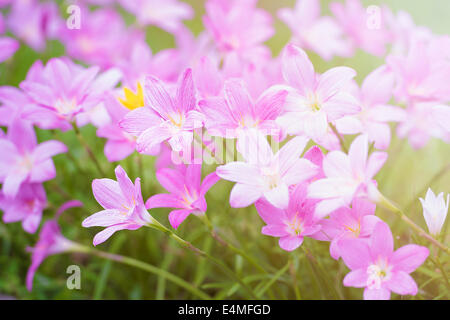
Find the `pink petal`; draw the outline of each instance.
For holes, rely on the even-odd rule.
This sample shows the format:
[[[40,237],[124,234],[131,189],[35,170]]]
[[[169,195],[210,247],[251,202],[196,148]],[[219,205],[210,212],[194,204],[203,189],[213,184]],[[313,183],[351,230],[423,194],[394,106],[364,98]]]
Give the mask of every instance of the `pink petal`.
[[[330,69],[321,75],[318,82],[317,91],[323,99],[327,99],[334,95],[350,82],[351,79],[356,76],[356,72],[354,69],[347,67],[337,67]]]
[[[230,204],[232,208],[246,207],[252,204],[256,201],[263,196],[263,191],[260,189],[254,186],[245,185],[240,183],[236,183],[232,189],[230,195]]]
[[[347,155],[340,151],[330,151],[326,156],[323,162],[323,170],[326,176],[330,178],[348,178],[352,176],[352,168],[349,159]]]
[[[166,140],[172,137],[172,132],[171,134],[169,127],[156,126],[154,127],[150,127],[140,134],[136,142],[136,148],[138,152],[143,153],[149,153],[156,146]]]
[[[357,114],[361,109],[357,100],[349,93],[341,91],[334,95],[330,99],[323,103],[322,110],[326,112],[328,121],[333,121],[341,118],[347,115]]]
[[[192,69],[187,69],[182,75],[180,80],[181,80],[179,87],[177,89],[177,105],[174,107],[185,113],[189,111],[194,109],[196,104],[195,93],[194,85],[192,77]]]
[[[255,204],[258,213],[263,220],[266,224],[280,224],[282,220],[286,218],[284,211],[284,210],[278,208],[274,206],[264,198],[260,198]]]
[[[177,229],[182,222],[188,217],[192,210],[175,210],[169,213],[169,221],[171,225],[174,229]]]
[[[166,119],[169,119],[169,115],[178,112],[171,97],[164,87],[164,84],[158,79],[152,76],[148,76],[145,80],[145,105],[153,109],[163,117]]]
[[[292,251],[299,247],[302,243],[303,241],[303,237],[297,236],[287,236],[279,239],[279,244],[281,248],[287,251]]]
[[[177,197],[171,194],[156,194],[151,197],[146,201],[145,206],[148,209],[164,207],[175,208],[182,208],[186,207],[187,204]]]
[[[379,257],[384,257],[388,258],[393,252],[393,239],[391,231],[388,225],[384,222],[378,222],[375,227],[371,239],[371,245],[370,247],[371,255],[375,260]]]
[[[257,167],[243,162],[233,162],[220,166],[216,168],[216,173],[220,178],[231,181],[237,182],[248,185],[256,186],[260,186],[263,184],[263,180]]]
[[[286,90],[274,91],[269,89],[262,93],[256,102],[255,107],[256,117],[259,119],[275,119],[281,112],[285,102],[286,97],[288,93]]]
[[[274,188],[269,191],[264,192],[264,196],[270,203],[276,207],[281,209],[285,209],[288,207],[289,201],[289,190],[287,185],[285,184],[279,184],[278,186]]]
[[[353,271],[352,271],[346,275],[343,281],[344,286],[361,288],[366,286],[368,275],[365,269],[357,269]]]
[[[242,80],[234,79],[230,79],[225,82],[224,89],[225,97],[228,105],[237,121],[245,119],[249,116],[254,117],[254,109],[252,100]]]
[[[364,291],[364,300],[389,300],[390,298],[390,291],[386,289],[380,288],[382,289],[370,289],[366,288]]]
[[[362,240],[358,239],[343,239],[339,241],[339,246],[341,255],[346,265],[352,270],[365,269],[370,262],[371,262],[371,258],[369,250],[367,243]]]
[[[388,154],[385,152],[373,152],[370,156],[368,161],[367,164],[366,173],[366,177],[369,179],[373,178],[375,175],[381,168],[384,164],[388,157]]]
[[[9,197],[14,198],[17,194],[21,185],[27,178],[29,173],[23,170],[16,170],[7,175],[3,183],[2,190],[3,194],[7,197]]]
[[[360,135],[353,141],[349,149],[348,155],[352,171],[362,176],[366,170],[366,164],[368,153],[368,139],[367,135]]]
[[[216,183],[220,180],[220,177],[215,173],[217,172],[212,172],[204,178],[200,188],[200,195],[203,196],[204,196],[209,189]]]
[[[386,284],[389,289],[394,292],[401,295],[416,295],[418,290],[417,284],[411,276],[407,273],[402,271],[397,271],[399,272],[394,272],[392,276]]]
[[[158,125],[161,121],[159,117],[148,107],[141,107],[127,113],[124,119],[119,122],[119,126],[124,130],[129,133],[137,136],[144,132],[148,128]]]
[[[293,45],[294,44],[289,44],[286,48],[283,54],[282,61],[282,72],[284,78],[288,84],[303,92],[314,89],[315,81],[315,73],[313,65],[304,51],[298,47]]]
[[[115,168],[115,173],[117,181],[124,197],[130,201],[134,198],[135,192],[135,187],[133,183],[128,176],[124,169],[119,165]]]
[[[41,162],[46,160],[58,154],[67,152],[68,149],[67,149],[66,145],[59,141],[54,140],[50,140],[42,143],[37,146],[33,152],[35,162]]]
[[[421,246],[410,244],[411,245],[406,245],[396,250],[392,256],[391,263],[395,266],[395,270],[400,270],[409,273],[413,272],[416,269],[425,261],[429,254],[428,248]]]
[[[178,171],[173,169],[167,168],[163,168],[156,171],[156,176],[158,181],[165,189],[171,193],[176,194],[184,194],[185,189],[184,188],[184,176]]]
[[[122,204],[126,203],[126,200],[123,195],[118,183],[114,180],[103,178],[105,179],[94,179],[92,183],[92,189],[94,197],[101,206],[106,209],[112,209],[121,208]]]
[[[270,224],[268,225],[263,227],[261,231],[263,233],[262,234],[271,236],[276,237],[282,237],[287,235],[286,226],[283,224]]]
[[[96,234],[93,240],[93,245],[96,246],[104,242],[110,237],[117,231],[124,230],[122,229],[127,229],[127,225],[125,224],[118,224],[120,225],[115,225],[107,228],[100,232]]]
[[[362,84],[361,89],[362,94],[364,102],[369,105],[379,104],[383,104],[387,103],[390,99],[392,95],[395,81],[394,73],[384,65],[379,67],[370,73],[365,79]]]
[[[83,220],[82,225],[84,227],[93,227],[91,226],[108,227],[117,224],[125,222],[127,220],[127,216],[120,211],[116,209],[109,209],[103,210],[95,213]]]

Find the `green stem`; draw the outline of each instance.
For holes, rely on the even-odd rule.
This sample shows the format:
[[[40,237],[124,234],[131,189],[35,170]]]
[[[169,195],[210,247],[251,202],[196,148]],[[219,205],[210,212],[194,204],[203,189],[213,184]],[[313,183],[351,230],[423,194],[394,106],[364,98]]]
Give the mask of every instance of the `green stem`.
[[[437,240],[416,224],[400,209],[390,200],[380,193],[379,196],[379,204],[391,211],[395,213],[405,222],[420,236],[426,239],[448,254],[450,254],[450,248],[443,244]]]
[[[335,126],[333,124],[329,123],[329,127],[330,126],[332,130],[338,138],[342,149],[345,153],[348,153],[348,150],[341,135],[337,130]]]
[[[254,294],[252,289],[241,279],[227,266],[219,260],[198,248],[189,242],[183,239],[161,224],[154,219],[153,223],[147,226],[153,228],[163,232],[176,241],[182,247],[189,250],[202,257],[205,258],[217,266],[228,276],[236,281],[247,291],[251,298],[256,300],[257,296]]]
[[[194,132],[193,134],[194,138],[197,142],[201,143],[203,149],[206,149],[215,160],[218,163],[216,164],[221,164],[223,163],[222,159],[221,159],[207,146],[206,145],[201,137],[199,137],[197,133]]]
[[[165,270],[161,269],[149,264],[139,260],[132,258],[116,254],[113,254],[95,249],[90,247],[80,245],[73,249],[74,252],[78,252],[95,255],[95,256],[124,264],[135,267],[164,278],[183,288],[184,288],[201,299],[210,300],[211,297],[199,289],[195,287],[189,283],[175,275]]]
[[[90,147],[89,146],[82,135],[76,123],[72,121],[72,125],[75,133],[80,143],[85,149],[88,155],[91,159],[102,177],[106,177],[105,173],[101,167],[101,166]]]

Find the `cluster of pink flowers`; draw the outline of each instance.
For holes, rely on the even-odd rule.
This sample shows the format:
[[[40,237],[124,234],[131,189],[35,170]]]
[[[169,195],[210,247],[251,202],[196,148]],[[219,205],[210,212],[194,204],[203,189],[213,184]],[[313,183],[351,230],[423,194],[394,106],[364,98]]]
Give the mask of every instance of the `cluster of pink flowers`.
[[[428,248],[408,244],[395,251],[389,226],[374,214],[381,195],[375,177],[386,162],[394,122],[398,137],[407,138],[414,148],[422,148],[432,136],[450,143],[450,38],[415,25],[406,12],[393,13],[385,7],[367,11],[358,0],[347,0],[343,3],[330,3],[331,16],[321,16],[320,0],[297,0],[295,7],[279,9],[278,16],[292,31],[292,39],[276,58],[264,43],[274,35],[273,16],[257,6],[257,0],[209,0],[205,2],[204,31],[195,37],[182,21],[192,19],[194,12],[186,3],[176,0],[121,0],[101,1],[102,6],[91,11],[90,4],[100,1],[73,1],[80,8],[81,28],[69,29],[53,2],[30,1],[2,1],[11,10],[6,18],[0,17],[0,33],[6,28],[19,40],[38,51],[45,49],[46,41],[57,39],[65,45],[66,56],[49,60],[46,64],[36,60],[18,87],[0,86],[0,125],[7,127],[7,134],[1,131],[0,180],[2,184],[0,203],[5,223],[22,221],[25,231],[35,233],[47,202],[43,184],[57,175],[51,158],[68,150],[64,144],[53,140],[37,143],[34,128],[68,131],[74,126],[94,125],[98,136],[106,139],[104,154],[110,162],[125,159],[133,153],[158,157],[156,178],[168,193],[152,195],[144,203],[139,178],[133,183],[119,165],[115,171],[117,180],[95,179],[92,183],[93,196],[104,209],[86,218],[83,227],[106,227],[94,237],[94,246],[104,242],[115,232],[123,229],[134,230],[155,222],[150,209],[162,207],[173,208],[167,218],[175,230],[190,214],[204,215],[208,209],[204,194],[220,179],[235,182],[228,203],[234,208],[254,205],[264,224],[262,234],[279,238],[279,247],[288,251],[298,248],[306,237],[330,242],[330,256],[335,259],[342,258],[351,271],[344,279],[344,286],[365,287],[364,299],[389,299],[391,293],[416,295],[417,287],[410,275],[428,257]],[[324,58],[351,57],[357,49],[384,58],[385,62],[370,73],[359,86],[354,79],[358,71],[342,65],[318,74],[305,49]],[[30,288],[33,273],[45,256],[67,250],[71,243],[61,236],[54,220],[44,224],[27,280]],[[221,137],[236,144],[240,159],[221,163],[202,180],[202,165],[192,155],[191,150],[221,155]],[[153,54],[145,39],[144,26],[155,25],[174,36],[176,47]],[[439,233],[447,212],[442,193],[438,201],[428,194],[426,200],[421,199],[433,234]],[[0,37],[0,61],[8,59],[18,47],[17,41],[9,37]],[[116,9],[118,5],[136,17],[128,26]],[[175,155],[181,155],[185,163],[174,163]],[[343,145],[351,136],[356,135],[349,146]],[[274,152],[273,143],[284,145]]]

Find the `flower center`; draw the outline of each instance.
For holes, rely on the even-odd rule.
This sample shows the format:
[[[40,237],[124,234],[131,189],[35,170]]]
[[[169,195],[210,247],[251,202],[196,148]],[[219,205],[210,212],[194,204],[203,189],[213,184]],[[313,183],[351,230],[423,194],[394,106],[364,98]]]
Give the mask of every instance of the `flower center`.
[[[281,179],[278,168],[274,166],[268,166],[270,167],[265,167],[261,168],[261,172],[264,178],[264,180],[268,189],[272,189],[278,186],[279,183]]]
[[[64,99],[58,99],[55,104],[54,106],[57,111],[62,115],[67,115],[75,111],[77,107],[77,102],[75,98],[74,98],[70,100]]]
[[[297,212],[292,220],[286,223],[290,233],[295,236],[299,236],[303,232],[304,224],[303,220],[299,217],[299,213]]]
[[[357,224],[358,225],[352,226],[345,225],[344,228],[348,231],[352,232],[355,238],[359,237],[361,229],[361,225],[359,220]]]
[[[388,265],[387,261],[384,259],[379,259],[377,263],[373,264],[370,265],[367,269],[368,278],[367,281],[367,287],[370,289],[380,289],[383,282],[384,282],[390,279],[391,275],[391,271],[392,267]]]

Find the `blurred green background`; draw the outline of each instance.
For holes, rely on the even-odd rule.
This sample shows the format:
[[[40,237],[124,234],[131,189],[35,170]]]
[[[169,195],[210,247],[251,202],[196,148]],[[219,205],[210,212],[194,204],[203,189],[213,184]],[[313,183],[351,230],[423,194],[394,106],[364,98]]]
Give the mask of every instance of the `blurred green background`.
[[[289,253],[279,249],[277,239],[260,234],[262,223],[254,208],[230,209],[228,199],[232,183],[221,181],[207,193],[209,217],[225,237],[254,257],[270,274],[262,275],[244,260],[214,241],[201,222],[191,216],[177,231],[182,237],[215,256],[231,267],[253,287],[264,286],[277,275],[277,279],[272,285],[277,297],[294,299],[296,295],[293,284],[304,299],[361,299],[362,289],[342,287],[342,278],[348,272],[342,262],[333,260],[328,254],[328,244],[306,239],[304,246],[315,258],[310,257],[299,249]],[[24,232],[19,223],[5,225],[0,222],[0,295],[23,299],[191,299],[192,295],[166,280],[133,268],[81,254],[66,254],[49,257],[39,268],[34,281],[34,289],[30,294],[25,287],[25,275],[30,263],[30,256],[24,249],[37,241],[37,234],[31,235]],[[450,145],[434,139],[422,150],[413,150],[406,141],[394,138],[389,149],[389,159],[377,177],[381,191],[399,204],[416,223],[426,228],[417,194],[423,197],[430,180],[434,180],[432,187],[435,192],[450,192],[450,174],[448,169],[436,178],[436,174],[449,165]],[[206,261],[184,250],[160,232],[143,228],[137,231],[120,231],[98,249],[133,257],[172,272],[217,298],[247,298],[245,292],[216,268]],[[55,214],[54,208],[69,199],[83,200],[84,208],[73,209],[61,216],[59,221],[65,237],[90,246],[94,234],[101,228],[82,229],[80,221],[100,209],[92,195],[90,186],[92,179],[99,177],[85,152],[78,144],[73,132],[38,131],[39,140],[58,139],[69,145],[71,155],[79,160],[86,174],[80,173],[67,155],[56,156],[57,178],[44,184],[52,207],[44,212],[44,221]],[[450,0],[419,1],[393,0],[388,1],[362,1],[366,5],[386,4],[395,11],[401,9],[409,12],[417,24],[428,26],[436,33],[450,33]],[[12,60],[0,65],[0,85],[16,85],[23,80],[30,65],[37,59],[47,60],[51,57],[65,54],[63,46],[53,40],[45,53],[38,54],[23,44]],[[164,192],[155,179],[154,158],[140,155],[135,154],[121,163],[132,179],[138,176],[142,177],[144,199],[155,193]],[[417,299],[450,298],[441,276],[428,261],[412,275],[421,288]],[[384,61],[359,51],[352,59],[336,58],[326,63],[316,55],[310,54],[317,71],[321,72],[335,65],[347,65],[357,69],[359,81]],[[397,246],[419,241],[399,219],[389,212],[377,208],[377,214],[391,225]],[[82,132],[102,163],[110,178],[114,178],[113,169],[117,163],[109,164],[103,154],[103,140],[95,137],[95,130],[92,126],[82,127]],[[155,52],[174,45],[173,37],[163,31],[150,27],[147,32],[150,45]],[[290,30],[275,18],[276,35],[267,42],[276,55],[290,39]],[[66,289],[66,268],[74,263],[81,267],[81,290]],[[187,1],[196,9],[196,18],[186,23],[196,34],[202,30],[201,17],[204,13],[204,0]],[[281,7],[293,7],[294,0],[260,0],[260,6],[274,13]],[[156,209],[151,214],[167,225],[168,209]],[[328,1],[321,1],[323,12],[328,13]],[[204,167],[204,174],[214,168]],[[276,273],[281,269],[285,270],[281,275]],[[138,170],[141,160],[143,171]],[[345,141],[350,144],[351,136]]]

